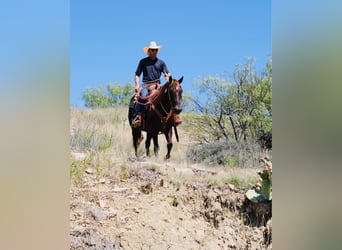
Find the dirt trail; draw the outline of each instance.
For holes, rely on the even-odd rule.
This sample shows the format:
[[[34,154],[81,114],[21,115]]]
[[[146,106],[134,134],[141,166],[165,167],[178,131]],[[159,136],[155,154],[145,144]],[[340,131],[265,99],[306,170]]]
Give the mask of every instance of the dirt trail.
[[[158,163],[130,161],[126,163],[129,167],[126,177],[115,172],[97,179],[93,171],[84,174],[82,181],[72,183],[70,193],[70,225],[71,249],[197,249],[272,249],[269,227],[264,220],[259,226],[254,226],[241,217],[245,191],[228,184],[218,186],[199,181],[195,177],[199,175],[208,176],[215,174],[212,170],[193,166],[182,167],[167,163]],[[112,168],[120,168],[118,165]]]

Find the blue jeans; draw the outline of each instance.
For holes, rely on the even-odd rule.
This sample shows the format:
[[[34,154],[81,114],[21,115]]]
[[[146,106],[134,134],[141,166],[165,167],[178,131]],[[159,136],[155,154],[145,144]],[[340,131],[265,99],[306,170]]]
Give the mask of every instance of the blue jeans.
[[[139,102],[144,103],[147,101],[139,99],[137,100],[140,101],[136,104],[135,110],[133,114],[132,120],[134,120],[140,111],[143,105],[142,106]],[[145,97],[147,95],[148,91],[148,90],[149,89],[145,88],[140,92],[140,96]]]

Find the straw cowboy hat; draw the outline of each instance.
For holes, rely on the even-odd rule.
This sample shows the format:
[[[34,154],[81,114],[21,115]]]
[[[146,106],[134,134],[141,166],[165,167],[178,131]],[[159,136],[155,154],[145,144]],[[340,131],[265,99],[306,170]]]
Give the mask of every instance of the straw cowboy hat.
[[[150,46],[145,46],[143,49],[145,54],[148,54],[148,50],[151,49],[158,49],[158,53],[160,51],[162,47],[160,44],[158,47],[155,41],[151,41],[149,45]]]

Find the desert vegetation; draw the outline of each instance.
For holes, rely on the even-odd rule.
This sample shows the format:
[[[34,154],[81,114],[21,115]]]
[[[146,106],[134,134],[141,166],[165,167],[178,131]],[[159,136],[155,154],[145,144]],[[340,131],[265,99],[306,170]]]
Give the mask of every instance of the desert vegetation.
[[[130,93],[125,87],[107,85],[107,90],[113,89],[111,94],[95,90],[84,92],[88,99],[87,109],[72,108],[70,112],[70,138],[71,158],[70,173],[71,179],[70,202],[71,249],[272,249],[272,236],[271,207],[257,207],[252,211],[260,211],[252,216],[245,198],[246,191],[258,182],[257,170],[263,169],[258,159],[264,156],[272,158],[271,140],[272,126],[271,89],[272,77],[272,67],[270,61],[261,74],[256,74],[252,61],[248,60],[245,65],[237,67],[232,81],[215,78],[204,78],[197,83],[209,99],[204,100],[189,94],[184,96],[185,109],[181,114],[183,122],[178,128],[180,142],[174,141],[171,161],[164,161],[162,156],[166,154],[165,136],[159,136],[160,150],[158,157],[145,158],[144,140],[140,147],[138,158],[134,154],[131,132],[127,116]],[[119,103],[117,96],[123,97]]]

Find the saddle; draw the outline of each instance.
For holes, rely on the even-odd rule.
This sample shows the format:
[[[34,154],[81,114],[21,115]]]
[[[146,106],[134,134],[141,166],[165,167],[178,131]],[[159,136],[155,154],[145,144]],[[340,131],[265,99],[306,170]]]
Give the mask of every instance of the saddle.
[[[152,95],[156,92],[154,91],[160,91],[160,90],[162,87],[159,81],[155,83],[148,87],[148,93],[147,97],[150,96],[154,96]]]
[[[143,105],[141,105],[141,108],[139,113],[138,114],[138,118],[141,122],[141,128],[146,131],[146,127],[147,113],[151,108],[151,104],[155,99],[155,97],[157,97],[162,87],[159,81],[157,82],[152,84],[148,84],[151,85],[147,87],[148,91],[147,95],[144,99],[140,98],[139,102],[142,103],[146,103]],[[137,101],[133,98],[131,99],[130,106],[131,108],[136,109],[135,108]]]

